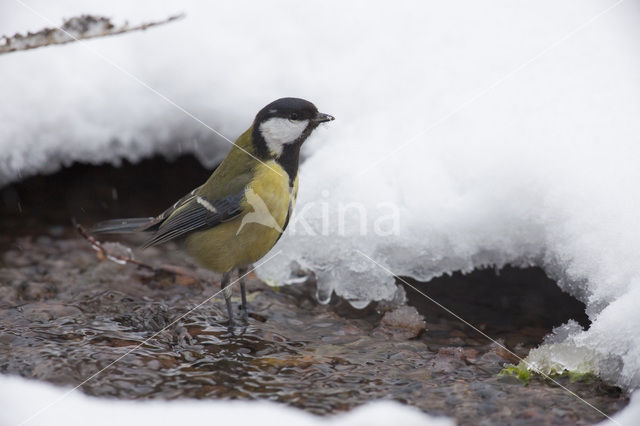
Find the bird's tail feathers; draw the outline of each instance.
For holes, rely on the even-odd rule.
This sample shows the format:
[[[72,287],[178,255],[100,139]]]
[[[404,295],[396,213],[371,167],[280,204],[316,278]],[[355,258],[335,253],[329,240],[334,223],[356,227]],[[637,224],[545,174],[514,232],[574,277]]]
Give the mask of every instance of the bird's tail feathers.
[[[125,233],[138,232],[146,230],[144,226],[148,224],[155,218],[152,217],[148,218],[129,218],[106,220],[93,225],[89,230],[90,233]]]

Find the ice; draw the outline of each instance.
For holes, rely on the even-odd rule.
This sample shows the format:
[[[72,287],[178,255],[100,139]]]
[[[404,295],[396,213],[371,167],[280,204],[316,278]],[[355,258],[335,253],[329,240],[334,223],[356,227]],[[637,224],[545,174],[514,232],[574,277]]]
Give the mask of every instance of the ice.
[[[58,425],[70,426],[91,424],[102,425],[128,425],[151,424],[157,425],[196,424],[205,419],[215,419],[215,423],[226,424],[241,424],[318,426],[323,425],[387,425],[394,421],[405,425],[422,425],[447,426],[455,424],[446,418],[429,416],[416,409],[391,401],[377,401],[358,408],[346,414],[323,418],[275,402],[225,401],[199,401],[193,400],[171,401],[122,401],[89,397],[79,392],[17,377],[0,376],[0,423],[8,425],[24,424],[53,426]]]
[[[558,2],[549,0],[513,5],[512,1],[476,2],[388,3],[324,2],[321,8],[298,2],[257,3],[246,1],[210,4],[172,1],[164,2],[29,2],[43,14],[61,24],[62,18],[87,13],[141,22],[185,11],[186,19],[141,33],[0,56],[0,183],[81,161],[96,163],[135,160],[160,152],[168,156],[192,151],[206,164],[214,164],[227,151],[227,142],[91,51],[100,53],[232,140],[247,127],[257,109],[280,96],[302,96],[337,118],[317,131],[305,145],[298,204],[289,229],[273,251],[281,253],[261,268],[258,275],[270,282],[311,281],[304,278],[305,273],[317,280],[319,300],[328,301],[333,292],[360,307],[371,301],[399,298],[392,275],[406,275],[425,280],[444,274],[484,267],[541,265],[561,288],[585,302],[592,325],[588,331],[573,328],[530,354],[540,370],[592,368],[608,380],[632,391],[640,385],[640,310],[636,309],[640,294],[640,191],[640,119],[640,57],[636,54],[640,41],[639,3],[592,0]],[[0,28],[7,34],[51,26],[15,2],[0,5]],[[635,395],[630,410],[637,410],[638,399]]]
[[[107,255],[107,259],[116,263],[121,264],[125,264],[128,262],[124,259],[134,259],[134,255],[132,249],[120,243],[116,242],[107,242],[102,244],[102,249],[106,251]],[[102,250],[98,247],[98,251],[102,252]]]

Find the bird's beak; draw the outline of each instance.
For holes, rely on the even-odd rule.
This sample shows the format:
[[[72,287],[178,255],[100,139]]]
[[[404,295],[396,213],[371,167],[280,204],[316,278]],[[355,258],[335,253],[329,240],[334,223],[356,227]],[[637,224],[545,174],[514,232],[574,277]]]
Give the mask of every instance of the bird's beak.
[[[323,113],[318,113],[315,117],[310,120],[316,123],[321,123],[331,121],[335,119],[333,116]]]

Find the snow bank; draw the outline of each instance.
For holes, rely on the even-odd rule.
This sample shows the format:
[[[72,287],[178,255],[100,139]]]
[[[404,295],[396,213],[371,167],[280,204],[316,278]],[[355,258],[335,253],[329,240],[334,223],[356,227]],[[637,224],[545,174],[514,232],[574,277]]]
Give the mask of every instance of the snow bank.
[[[623,410],[617,414],[611,419],[607,421],[600,423],[601,426],[616,426],[637,425],[640,421],[640,393],[637,392],[632,395],[629,405]]]
[[[36,9],[57,21],[82,12],[141,21],[186,11],[187,19],[146,32],[94,41],[87,44],[232,139],[247,127],[256,111],[271,100],[284,95],[306,97],[338,119],[316,133],[304,149],[310,155],[303,168],[296,219],[277,247],[283,253],[260,270],[261,277],[282,283],[291,279],[291,266],[316,273],[321,301],[335,292],[358,305],[395,296],[392,273],[426,280],[447,272],[502,265],[541,265],[564,289],[585,302],[593,325],[587,332],[574,327],[530,356],[541,370],[574,365],[577,356],[609,380],[632,390],[640,386],[640,311],[636,308],[640,290],[640,191],[640,143],[640,60],[638,56],[640,8],[637,3],[594,0],[557,2],[469,1],[416,3],[325,2],[311,5],[299,2],[255,3],[247,1],[212,5],[177,2],[31,2]],[[154,152],[192,151],[211,164],[226,151],[227,143],[80,44],[0,56],[0,181],[6,182],[37,171],[49,171],[75,160],[99,162],[141,158]],[[7,33],[48,26],[16,3],[4,2],[0,7],[0,28]],[[372,257],[381,268],[358,252]]]
[[[302,270],[313,270],[319,282],[319,299],[326,300],[333,291],[361,306],[371,299],[391,299],[395,293],[392,273],[428,280],[441,274],[509,264],[542,266],[562,288],[586,303],[593,325],[589,331],[574,328],[565,340],[533,352],[531,361],[542,371],[576,365],[576,358],[608,380],[631,390],[640,386],[640,311],[636,308],[640,295],[640,237],[639,146],[640,122],[640,62],[637,56],[638,32],[631,24],[640,18],[637,6],[622,4],[505,80],[500,79],[597,13],[585,11],[590,7],[554,11],[547,19],[538,20],[533,10],[501,10],[499,23],[471,6],[458,14],[455,27],[441,13],[404,20],[403,37],[389,41],[383,33],[374,42],[392,66],[363,75],[359,85],[372,95],[345,112],[338,110],[336,125],[313,142],[314,155],[305,163],[295,229],[278,246],[283,252],[278,261],[262,267],[261,276],[282,282],[290,278],[280,263],[290,263]],[[399,229],[390,235],[375,232],[375,222],[392,210],[394,205]],[[439,119],[496,81],[501,83],[443,122]],[[344,216],[341,234],[340,214],[346,204],[362,204],[367,214],[366,227],[356,209]],[[462,95],[456,90],[475,77],[476,88]],[[404,48],[393,49],[401,39]],[[353,105],[363,96],[357,92]]]
[[[65,396],[67,389],[14,377],[0,376],[0,424],[11,425],[25,424],[30,426],[41,425],[53,426],[58,425],[70,426],[91,424],[98,425],[139,425],[144,424],[165,425],[211,423],[224,425],[245,424],[266,426],[295,425],[305,426],[320,425],[386,425],[396,422],[406,425],[426,425],[443,426],[454,425],[450,420],[428,416],[416,409],[390,401],[373,402],[344,414],[326,418],[315,416],[297,409],[273,402],[223,401],[203,401],[189,400],[140,402],[100,399],[87,396],[78,391]],[[41,414],[37,414],[39,410],[46,407]]]

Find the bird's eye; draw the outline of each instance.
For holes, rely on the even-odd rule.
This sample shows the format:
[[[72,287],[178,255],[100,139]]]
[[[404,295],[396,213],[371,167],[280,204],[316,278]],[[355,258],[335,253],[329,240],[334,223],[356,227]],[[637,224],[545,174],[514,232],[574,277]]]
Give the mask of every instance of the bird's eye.
[[[298,114],[294,112],[295,113],[291,113],[289,117],[290,120],[297,120],[299,118]]]

